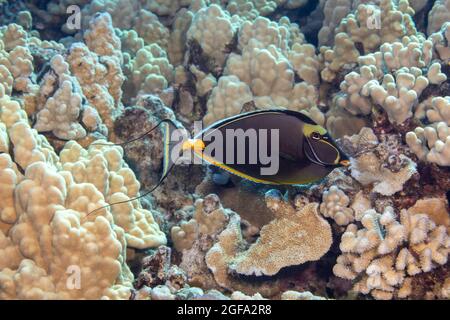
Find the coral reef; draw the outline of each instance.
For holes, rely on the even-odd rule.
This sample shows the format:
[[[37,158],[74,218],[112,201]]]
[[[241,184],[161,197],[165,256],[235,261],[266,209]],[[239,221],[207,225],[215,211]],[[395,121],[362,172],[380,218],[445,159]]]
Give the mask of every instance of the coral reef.
[[[30,127],[26,114],[17,102],[6,96],[2,85],[1,90],[0,115],[3,126],[3,135],[12,142],[2,152],[2,184],[8,200],[2,203],[2,256],[0,276],[2,290],[0,294],[3,299],[38,299],[75,298],[97,299],[102,297],[125,298],[130,295],[132,274],[125,263],[127,241],[130,246],[141,247],[157,246],[166,242],[165,236],[154,221],[150,213],[142,209],[139,203],[129,204],[128,211],[110,211],[108,207],[98,211],[92,216],[88,216],[91,211],[106,206],[105,198],[129,199],[139,192],[139,183],[123,161],[120,148],[103,146],[84,149],[74,141],[68,142],[58,157],[45,138]],[[79,278],[73,284],[67,275],[67,271],[77,273]],[[79,290],[73,290],[73,286],[80,286]]]
[[[366,294],[370,293],[375,299],[391,299],[394,295],[400,298],[405,298],[412,294],[412,277],[423,272],[429,272],[438,266],[446,264],[450,245],[446,226],[437,224],[425,213],[414,213],[404,209],[400,213],[400,218],[397,218],[392,207],[386,207],[381,215],[372,209],[365,212],[361,220],[363,228],[359,230],[356,224],[349,225],[342,236],[340,247],[343,254],[337,258],[337,263],[332,270],[337,276],[348,279],[355,279],[363,272],[362,278],[354,286],[354,290]],[[444,216],[449,214],[444,211]]]
[[[319,216],[316,203],[308,204],[297,212],[291,207],[280,199],[279,195],[274,195],[269,191],[266,197],[267,206],[275,212],[276,218],[261,229],[259,239],[243,252],[239,252],[240,242],[242,235],[229,233],[219,234],[219,240],[206,255],[206,261],[209,268],[215,270],[219,268],[217,264],[226,263],[230,269],[240,274],[274,275],[283,267],[302,264],[308,261],[314,261],[319,259],[327,252],[331,245],[331,229],[328,223]],[[236,228],[233,232],[239,232]]]
[[[450,0],[401,0],[250,0],[200,0],[0,1],[0,242],[0,299],[262,300],[383,299],[450,299],[448,267],[449,241],[450,133]],[[350,166],[336,168],[324,179],[305,186],[279,186],[255,184],[208,165],[177,164],[162,185],[150,194],[146,193],[160,181],[164,155],[162,129],[149,130],[167,118],[187,133],[228,117],[251,111],[278,108],[300,111],[325,128],[350,160]],[[68,16],[68,5],[74,5],[80,15]]]

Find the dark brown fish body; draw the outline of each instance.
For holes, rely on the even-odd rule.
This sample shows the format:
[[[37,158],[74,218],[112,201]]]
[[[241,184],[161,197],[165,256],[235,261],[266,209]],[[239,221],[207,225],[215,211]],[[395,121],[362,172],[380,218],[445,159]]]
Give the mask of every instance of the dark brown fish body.
[[[323,178],[340,163],[328,165],[311,161],[307,154],[311,154],[310,145],[304,136],[304,132],[319,131],[326,136],[326,130],[316,124],[302,113],[285,110],[265,110],[243,114],[217,122],[204,130],[193,139],[200,140],[204,143],[204,150],[194,152],[205,160],[237,175],[256,182],[270,184],[306,184]],[[267,146],[267,156],[277,149],[272,147],[271,133],[278,131],[278,159],[279,167],[277,173],[272,175],[262,174],[260,169],[268,166],[267,162],[262,162],[259,156],[255,156],[255,150],[259,151],[262,142]],[[224,138],[221,145],[222,161],[217,161],[217,154],[207,152],[212,143],[217,149],[217,141],[213,138],[218,132]],[[226,132],[235,132],[241,134],[241,139],[233,137],[235,143],[230,143],[230,136]],[[244,150],[245,163],[239,163],[237,155]],[[242,134],[246,140],[256,136],[252,144],[247,140],[243,143]],[[254,161],[250,163],[252,155]],[[234,152],[229,149],[234,147]],[[235,156],[227,158],[231,154]],[[265,133],[266,138],[262,139]]]

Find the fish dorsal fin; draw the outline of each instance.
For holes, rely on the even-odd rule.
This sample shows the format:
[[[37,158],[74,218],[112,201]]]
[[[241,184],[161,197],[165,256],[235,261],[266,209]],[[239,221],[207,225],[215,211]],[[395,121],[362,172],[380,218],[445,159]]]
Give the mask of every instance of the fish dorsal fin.
[[[240,119],[261,114],[273,113],[277,113],[291,115],[308,124],[317,125],[313,120],[304,113],[286,109],[266,109],[260,110],[251,111],[235,115],[218,121],[212,124],[203,130],[203,131],[215,129],[219,128],[224,125],[234,121]]]

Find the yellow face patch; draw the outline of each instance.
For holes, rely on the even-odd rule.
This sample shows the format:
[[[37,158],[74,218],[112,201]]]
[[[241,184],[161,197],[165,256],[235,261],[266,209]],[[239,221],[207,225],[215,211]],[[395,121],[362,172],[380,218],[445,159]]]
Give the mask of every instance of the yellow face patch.
[[[327,132],[327,130],[321,126],[319,125],[313,125],[305,123],[303,127],[303,132],[305,136],[310,137],[312,137],[311,136],[313,132],[317,132],[322,135],[325,135]]]
[[[319,125],[313,125],[305,123],[303,127],[303,132],[305,137],[309,139],[311,139],[314,137],[314,133],[317,133],[323,136],[327,135],[327,130],[321,126]],[[325,144],[329,148],[329,152],[333,152],[336,153],[336,157],[331,163],[336,165],[339,163],[341,156],[340,158],[340,153],[338,149],[331,143],[325,139],[321,137],[317,138],[315,142],[311,141],[311,143],[315,145],[320,144]],[[313,148],[312,144],[310,148]]]

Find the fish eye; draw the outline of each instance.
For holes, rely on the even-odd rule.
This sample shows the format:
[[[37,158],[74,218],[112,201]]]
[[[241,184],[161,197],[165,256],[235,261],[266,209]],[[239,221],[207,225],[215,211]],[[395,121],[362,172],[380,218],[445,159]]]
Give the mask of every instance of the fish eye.
[[[318,140],[322,137],[321,136],[318,132],[313,132],[311,136],[313,139]]]

